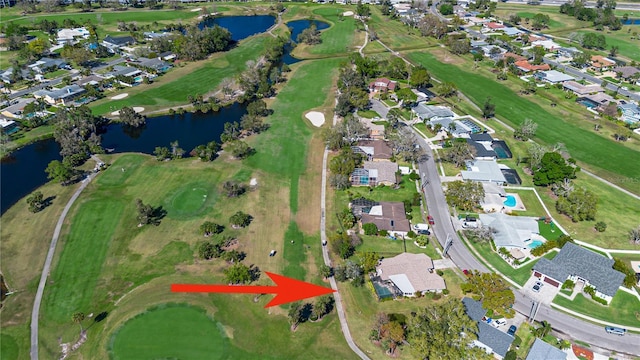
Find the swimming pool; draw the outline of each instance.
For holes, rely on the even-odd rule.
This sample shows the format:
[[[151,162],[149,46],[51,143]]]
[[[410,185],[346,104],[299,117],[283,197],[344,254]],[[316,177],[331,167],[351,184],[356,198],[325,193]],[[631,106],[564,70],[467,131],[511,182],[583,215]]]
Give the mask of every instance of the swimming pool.
[[[503,203],[505,206],[509,207],[513,207],[515,206],[517,202],[516,198],[512,195],[508,195],[507,194],[506,199]]]
[[[538,240],[534,240],[527,245],[530,249],[534,249],[542,245],[543,243],[542,241]]]
[[[580,98],[576,100],[576,102],[588,108],[593,109],[598,107],[599,105],[599,104],[589,99],[585,98]]]

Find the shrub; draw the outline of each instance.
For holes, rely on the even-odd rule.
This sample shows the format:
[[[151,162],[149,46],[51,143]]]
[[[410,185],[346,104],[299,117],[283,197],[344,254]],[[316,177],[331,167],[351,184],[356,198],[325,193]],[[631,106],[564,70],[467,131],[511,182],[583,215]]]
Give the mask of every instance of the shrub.
[[[363,230],[366,236],[367,235],[375,235],[378,233],[378,229],[376,225],[373,223],[367,223],[362,225]]]
[[[409,179],[413,181],[419,180],[420,178],[420,176],[414,171],[412,171],[409,176]]]
[[[407,237],[411,239],[412,239],[416,238],[417,234],[413,231],[409,231],[407,234]]]
[[[607,226],[606,222],[600,221],[596,223],[594,227],[599,232],[604,232],[606,230]]]
[[[378,233],[379,236],[381,236],[385,237],[389,235],[388,231],[386,230],[379,230]]]
[[[575,286],[575,282],[569,279],[565,281],[562,286],[562,289],[568,289],[573,290],[574,286]]]
[[[439,270],[436,270],[437,275],[442,276],[444,275],[444,272],[442,270],[438,269]]]
[[[450,293],[449,289],[443,289],[442,292],[442,294],[447,295]]]
[[[415,241],[418,245],[419,246],[425,246],[429,244],[429,239],[428,237],[423,235],[420,235],[416,237]]]
[[[442,296],[440,294],[436,293],[435,293],[432,298],[434,300],[439,300]]]

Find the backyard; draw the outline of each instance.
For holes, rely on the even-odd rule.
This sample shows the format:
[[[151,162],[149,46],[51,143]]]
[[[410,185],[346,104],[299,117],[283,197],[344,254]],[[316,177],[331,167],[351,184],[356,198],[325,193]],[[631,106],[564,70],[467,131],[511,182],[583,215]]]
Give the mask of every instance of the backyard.
[[[573,301],[561,296],[555,296],[553,303],[594,318],[605,321],[618,324],[625,326],[640,327],[640,302],[637,297],[624,291],[618,291],[611,302],[608,306],[602,305],[586,297],[581,293],[577,295]]]

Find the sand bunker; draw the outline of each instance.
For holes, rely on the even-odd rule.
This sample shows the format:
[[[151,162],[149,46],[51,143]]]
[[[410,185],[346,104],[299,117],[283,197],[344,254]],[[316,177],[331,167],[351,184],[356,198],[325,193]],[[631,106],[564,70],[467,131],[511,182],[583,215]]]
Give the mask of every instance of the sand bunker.
[[[144,107],[133,107],[132,109],[137,113],[144,111]],[[119,110],[117,111],[115,111],[111,112],[111,115],[116,116],[120,115],[119,114]]]
[[[123,93],[121,94],[116,95],[110,98],[113,100],[117,100],[125,98],[128,96],[128,93]]]
[[[345,11],[347,12],[343,12],[343,16],[353,16],[354,14],[354,12],[352,11]]]
[[[200,8],[196,8],[189,11],[194,12],[195,12],[203,10]]]
[[[305,116],[314,126],[319,127],[323,125],[325,121],[325,117],[323,113],[315,111],[311,111],[307,113],[306,112]]]

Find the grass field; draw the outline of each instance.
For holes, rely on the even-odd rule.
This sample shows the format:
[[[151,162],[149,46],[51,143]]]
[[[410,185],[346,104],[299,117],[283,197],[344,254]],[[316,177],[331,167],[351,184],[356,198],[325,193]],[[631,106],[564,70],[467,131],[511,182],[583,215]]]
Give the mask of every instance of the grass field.
[[[553,303],[592,317],[617,324],[636,327],[640,327],[640,320],[638,310],[640,307],[640,302],[635,296],[623,291],[618,291],[609,305],[605,306],[585,297],[582,293],[577,295],[573,301],[561,296],[555,296]]]
[[[541,13],[549,16],[550,18],[549,28],[543,30],[543,32],[553,34],[558,32],[583,28],[588,28],[592,26],[591,22],[580,21],[573,17],[564,14],[560,14],[558,7],[524,5],[507,3],[499,3],[495,12],[495,15],[505,21],[509,21],[509,16],[514,13],[518,14],[523,19],[520,25],[529,28],[529,24],[525,23],[525,18],[531,19],[536,13]]]
[[[109,352],[112,359],[170,358],[185,359],[205,358],[210,359],[249,358],[251,355],[233,346],[219,323],[209,317],[204,310],[187,305],[177,305],[158,306],[142,313],[127,322],[112,335]]]
[[[19,359],[20,351],[19,347],[14,338],[9,335],[5,334],[0,334],[0,353],[3,359],[10,360]]]
[[[331,24],[329,28],[322,31],[321,37],[322,41],[320,44],[312,45],[299,44],[293,52],[296,57],[308,59],[311,58],[323,58],[335,56],[345,56],[352,52],[356,46],[362,43],[360,36],[356,34],[356,20],[352,17],[343,17],[341,20],[338,15],[343,13],[344,9],[331,7],[320,7],[312,10],[310,16],[319,20],[324,20]]]
[[[436,45],[436,43],[433,39],[421,36],[418,30],[410,28],[399,21],[391,19],[381,14],[379,7],[371,7],[371,16],[368,22],[369,29],[375,31],[381,41],[386,45],[395,50],[404,50],[422,48]],[[376,42],[366,46],[367,53],[381,52],[386,50]]]
[[[518,215],[525,216],[530,216],[539,217],[547,215],[542,205],[532,190],[505,189],[507,193],[514,193],[519,195],[526,209],[525,211],[515,211]]]
[[[207,94],[215,89],[224,78],[232,78],[245,69],[245,63],[249,60],[255,60],[263,50],[264,42],[266,35],[251,38],[243,42],[237,47],[227,52],[215,54],[211,58],[183,67],[179,67],[162,76],[155,79],[153,84],[123,90],[130,95],[122,100],[111,100],[110,97],[91,103],[90,106],[96,114],[105,114],[111,112],[112,108],[119,109],[125,106],[143,106],[147,110],[152,110],[187,104],[189,95]],[[176,91],[177,87],[181,91]]]
[[[632,166],[621,166],[626,160],[637,156],[637,152],[629,148],[580,127],[575,126],[558,115],[554,114],[537,104],[518,94],[504,85],[482,75],[465,71],[458,66],[439,61],[434,55],[427,53],[411,53],[409,58],[425,66],[442,80],[454,82],[462,92],[477,104],[483,104],[489,94],[496,105],[496,115],[517,127],[526,118],[533,119],[540,125],[535,136],[546,144],[564,143],[573,157],[583,163],[586,167],[619,185],[635,192],[640,192],[640,184],[628,181],[627,179],[640,178],[640,168]],[[593,148],[599,148],[606,156],[593,156]],[[460,60],[463,65],[465,60]]]
[[[363,243],[356,248],[357,252],[376,252],[383,257],[392,257],[404,252],[404,244],[402,239],[393,240],[385,237],[361,235]],[[420,248],[415,245],[411,239],[406,238],[406,252],[419,254],[420,253],[424,253],[432,259],[440,259],[441,257],[436,251],[434,247],[434,243],[437,242],[433,236],[425,249]]]
[[[637,26],[624,26],[621,30],[613,32],[612,31],[602,32],[591,31],[587,29],[576,31],[579,33],[584,34],[590,32],[604,35],[606,40],[606,50],[602,53],[607,55],[611,46],[617,46],[619,50],[618,54],[631,60],[638,62],[640,61],[640,41],[632,39],[632,35],[631,32],[640,31]],[[566,37],[569,33],[560,34]],[[630,29],[630,32],[626,31]]]

